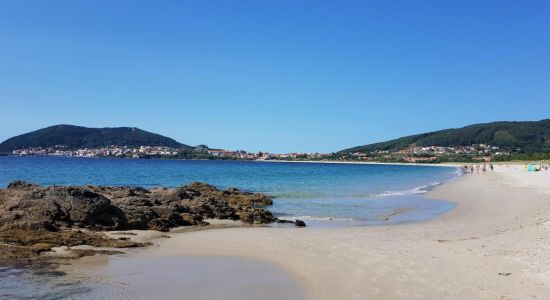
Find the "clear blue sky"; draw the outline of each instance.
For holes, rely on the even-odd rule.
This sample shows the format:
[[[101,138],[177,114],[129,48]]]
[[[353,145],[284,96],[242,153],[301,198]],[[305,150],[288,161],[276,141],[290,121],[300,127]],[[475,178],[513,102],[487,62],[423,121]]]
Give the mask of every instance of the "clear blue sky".
[[[44,1],[2,0],[0,4],[0,140],[43,127],[62,123],[96,127],[133,126],[172,137],[181,142],[194,145],[203,143],[213,147],[279,152],[300,151],[327,152],[416,133],[497,120],[536,120],[550,117],[550,1],[224,1]]]

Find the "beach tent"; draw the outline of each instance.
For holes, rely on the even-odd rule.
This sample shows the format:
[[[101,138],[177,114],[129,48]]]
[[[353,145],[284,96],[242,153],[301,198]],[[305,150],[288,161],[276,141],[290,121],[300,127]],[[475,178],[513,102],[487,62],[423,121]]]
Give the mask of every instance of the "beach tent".
[[[533,164],[528,164],[526,168],[527,172],[532,172],[541,171],[541,169],[537,167],[537,166]]]

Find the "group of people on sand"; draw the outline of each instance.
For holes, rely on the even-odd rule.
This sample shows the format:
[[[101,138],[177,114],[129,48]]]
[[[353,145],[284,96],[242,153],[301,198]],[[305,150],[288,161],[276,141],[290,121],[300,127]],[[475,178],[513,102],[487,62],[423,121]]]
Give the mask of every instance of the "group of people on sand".
[[[494,165],[492,164],[486,165],[488,164],[484,164],[482,165],[478,164],[476,165],[472,164],[470,165],[464,165],[463,167],[465,171],[473,174],[475,173],[479,174],[480,172],[481,171],[484,175],[488,170],[493,171],[494,169]]]
[[[477,174],[481,173],[485,174],[488,170],[493,171],[495,166],[491,163],[488,164],[479,164],[463,165],[463,168],[466,173]],[[526,172],[531,172],[546,171],[550,170],[550,164],[529,164],[525,165],[525,167]],[[505,166],[509,167],[509,164]]]

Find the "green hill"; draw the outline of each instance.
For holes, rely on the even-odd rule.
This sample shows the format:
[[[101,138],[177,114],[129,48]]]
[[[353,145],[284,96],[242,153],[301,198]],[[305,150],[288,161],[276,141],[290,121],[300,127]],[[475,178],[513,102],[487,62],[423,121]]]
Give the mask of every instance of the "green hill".
[[[501,149],[514,150],[520,149],[519,152],[526,153],[537,153],[550,152],[550,119],[538,121],[510,122],[497,122],[477,124],[455,129],[449,129],[415,135],[400,138],[388,141],[355,147],[343,150],[338,153],[343,154],[353,152],[370,152],[378,150],[385,150],[394,151],[407,148],[411,146],[442,146],[447,147],[466,146],[476,144],[487,144],[500,147]]]
[[[32,147],[51,147],[61,145],[69,149],[96,148],[113,145],[134,147],[143,146],[164,146],[176,148],[193,148],[187,145],[182,144],[170,138],[133,127],[101,128],[90,128],[71,125],[56,125],[13,137],[5,141],[0,144],[0,153],[6,153],[18,149],[22,149]]]

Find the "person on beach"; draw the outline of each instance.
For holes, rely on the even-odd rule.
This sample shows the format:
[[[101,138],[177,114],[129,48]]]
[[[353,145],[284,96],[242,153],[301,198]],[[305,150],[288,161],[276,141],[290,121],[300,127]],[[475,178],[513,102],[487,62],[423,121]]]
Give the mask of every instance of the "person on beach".
[[[486,165],[484,164],[482,168],[483,174],[485,174],[485,173],[487,169],[486,170]]]
[[[479,173],[480,169],[480,165],[476,165],[476,173],[480,174]]]
[[[490,170],[493,171],[494,169],[494,167],[492,163],[490,165]]]
[[[470,167],[470,170],[473,175],[474,172],[474,168],[473,163]]]

